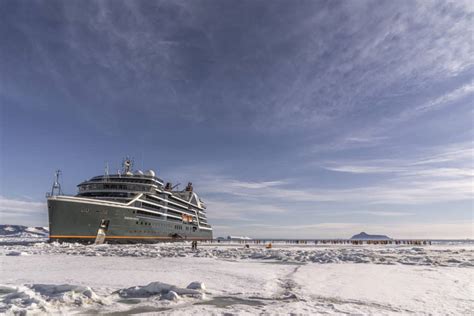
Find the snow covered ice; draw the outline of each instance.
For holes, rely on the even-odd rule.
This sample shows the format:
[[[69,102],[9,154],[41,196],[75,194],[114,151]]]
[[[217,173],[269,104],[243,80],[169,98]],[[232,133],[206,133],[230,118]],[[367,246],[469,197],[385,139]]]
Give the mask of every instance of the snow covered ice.
[[[93,245],[48,243],[43,240],[35,243],[3,243],[0,247],[0,313],[13,314],[63,314],[152,313],[161,312],[167,314],[233,314],[240,315],[269,314],[351,314],[374,315],[410,314],[461,315],[470,314],[474,307],[474,247],[472,243],[440,243],[428,246],[385,245],[292,245],[275,243],[272,249],[267,249],[262,245],[252,245],[248,249],[241,244],[202,244],[192,253],[190,243],[137,244],[133,245]]]

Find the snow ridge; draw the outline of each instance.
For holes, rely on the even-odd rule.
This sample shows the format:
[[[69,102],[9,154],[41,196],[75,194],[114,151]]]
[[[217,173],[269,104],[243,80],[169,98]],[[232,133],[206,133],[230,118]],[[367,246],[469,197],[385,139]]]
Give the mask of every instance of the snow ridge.
[[[124,304],[123,298],[136,299],[135,305],[142,301],[146,303],[149,298],[153,301],[159,300],[174,301],[181,301],[184,297],[201,300],[205,298],[205,294],[203,290],[205,287],[203,283],[195,281],[189,284],[187,288],[182,288],[172,285],[160,282],[153,282],[145,286],[137,286],[123,289],[101,296],[96,293],[89,287],[77,285],[65,284],[58,285],[50,284],[29,284],[17,286],[5,285],[0,285],[0,313],[20,315],[31,313],[36,314],[41,313],[53,313],[68,314],[80,307],[83,311],[88,309],[97,310],[109,307],[113,310]],[[189,287],[197,287],[197,284],[201,289],[193,289]]]
[[[29,227],[21,225],[0,225],[0,236],[5,237],[27,238],[40,237],[49,237],[49,231],[48,227]]]
[[[191,251],[189,243],[136,244],[132,245],[105,244],[101,245],[89,245],[65,243],[50,243],[40,242],[32,246],[24,245],[18,245],[6,246],[0,249],[0,255],[16,256],[54,254],[61,255],[107,257],[132,257],[155,258],[189,257],[212,258],[231,260],[256,260],[275,261],[289,263],[317,263],[321,264],[338,263],[358,263],[391,265],[396,264],[427,266],[465,267],[474,267],[474,251],[472,247],[459,247],[429,246],[423,247],[401,246],[349,246],[343,247],[331,246],[322,248],[318,247],[309,248],[280,248],[266,249],[262,247],[249,248],[226,246],[202,246],[196,251]]]

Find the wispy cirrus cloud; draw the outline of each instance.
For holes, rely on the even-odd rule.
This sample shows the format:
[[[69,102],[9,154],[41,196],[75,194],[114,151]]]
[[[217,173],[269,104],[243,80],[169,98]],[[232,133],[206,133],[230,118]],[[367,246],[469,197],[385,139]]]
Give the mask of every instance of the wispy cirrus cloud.
[[[20,177],[31,179],[31,195],[41,198],[40,188],[51,179],[26,160],[31,156],[37,157],[42,170],[54,170],[56,164],[68,164],[75,182],[82,180],[92,161],[84,158],[84,153],[94,152],[94,164],[115,159],[117,155],[143,153],[152,168],[160,164],[171,180],[193,180],[197,191],[209,205],[210,221],[215,216],[218,225],[229,227],[234,221],[297,224],[301,214],[308,223],[335,222],[330,212],[346,216],[341,222],[355,221],[353,217],[397,222],[436,209],[439,216],[444,206],[459,205],[458,217],[465,219],[472,210],[472,109],[474,62],[474,47],[472,37],[474,10],[471,1],[302,1],[163,1],[47,1],[17,1],[2,2],[0,14],[0,73],[9,75],[0,78],[0,99],[3,116],[1,132],[4,165],[18,167],[5,169],[2,180],[10,185],[2,195],[15,196],[25,188],[17,181]],[[58,150],[68,158],[51,159]],[[414,216],[398,215],[409,209]]]
[[[285,208],[277,205],[268,204],[264,202],[259,203],[255,203],[255,201],[241,200],[236,200],[232,201],[226,200],[209,199],[205,201],[208,208],[209,217],[213,220],[218,219],[216,220],[228,219],[226,220],[254,221],[266,216],[270,216],[279,214],[289,211]]]
[[[377,146],[389,142],[392,136],[393,130],[405,123],[416,119],[433,111],[436,111],[452,105],[459,101],[464,100],[470,103],[474,97],[474,81],[456,87],[452,90],[437,95],[419,104],[414,100],[410,102],[406,108],[401,107],[402,110],[387,117],[383,117],[359,128],[349,130],[344,134],[331,140],[329,143],[321,144],[312,147],[311,154],[322,152],[331,152],[344,151],[356,148],[367,148]],[[452,154],[459,154],[454,152]]]
[[[46,203],[42,202],[30,201],[26,200],[12,199],[0,196],[0,212],[5,213],[12,213],[29,214],[33,212],[44,212],[46,208]]]
[[[372,204],[417,204],[452,201],[467,200],[472,199],[472,177],[458,178],[444,178],[440,180],[431,176],[423,179],[406,179],[388,180],[382,183],[350,188],[338,189],[305,188],[295,189],[291,187],[276,187],[260,189],[237,189],[233,186],[227,186],[226,182],[235,180],[222,178],[212,184],[201,187],[202,194],[223,194],[227,196],[228,201],[235,199],[252,201],[252,203],[262,203],[262,199],[274,201],[276,205],[283,203],[324,202],[343,203],[356,202]],[[291,208],[296,211],[298,207]]]
[[[249,190],[256,189],[263,189],[284,185],[287,183],[284,181],[272,181],[254,182],[234,181],[230,180],[228,184],[229,187],[234,188],[251,189]]]
[[[408,108],[394,116],[380,121],[374,132],[382,133],[388,128],[393,128],[402,123],[411,120],[428,112],[438,110],[451,105],[457,101],[474,96],[474,81],[471,81],[443,94],[437,96],[419,105],[417,104],[413,104]]]
[[[433,100],[431,100],[425,104],[415,107],[414,111],[419,113],[438,108],[441,106],[447,105],[458,100],[471,95],[474,93],[474,81],[470,82],[457,88],[456,89],[438,97]]]
[[[270,201],[276,206],[285,206],[289,203],[320,203],[324,202],[337,203],[344,203],[355,202],[368,204],[417,205],[428,203],[469,200],[473,199],[472,188],[472,182],[474,178],[472,159],[474,150],[471,142],[468,142],[421,151],[412,157],[374,160],[333,161],[320,164],[323,168],[336,172],[351,174],[356,177],[371,174],[384,176],[371,183],[339,188],[327,188],[315,186],[294,186],[294,180],[277,180],[257,182],[249,182],[236,180],[222,175],[208,172],[199,187],[204,194],[224,195],[229,200],[247,203],[245,207],[237,207],[241,209],[252,209],[252,205],[256,205]],[[307,210],[307,206],[298,207]]]
[[[411,157],[407,154],[398,158],[390,159],[374,159],[368,160],[354,159],[351,161],[338,160],[340,161],[332,161],[321,164],[324,168],[334,171],[359,174],[374,173],[395,173],[406,176],[446,176],[450,177],[455,176],[473,176],[474,143],[470,141],[457,144],[452,144],[435,148],[431,148],[423,152]]]
[[[399,158],[391,159],[371,160],[333,161],[322,165],[328,170],[357,175],[373,174],[386,175],[378,185],[365,188],[353,189],[361,193],[365,191],[371,196],[366,199],[378,203],[416,203],[457,200],[469,200],[473,199],[472,182],[474,178],[474,167],[473,163],[474,151],[472,141],[433,149],[413,157],[403,156]],[[368,192],[373,189],[373,193]]]
[[[374,216],[385,217],[399,217],[412,216],[416,214],[412,212],[402,212],[384,211],[355,211],[351,213],[357,214],[361,214]]]
[[[414,2],[393,3],[388,10],[387,5],[375,5],[371,2],[359,2],[355,3],[345,3],[339,8],[339,12],[347,12],[346,21],[331,25],[335,21],[331,7],[323,9],[319,14],[307,20],[303,19],[298,26],[302,32],[316,29],[324,25],[333,30],[329,35],[335,40],[349,36],[354,40],[348,45],[349,49],[341,49],[330,39],[323,36],[300,45],[302,51],[309,52],[298,57],[314,63],[312,67],[302,69],[303,75],[285,90],[277,105],[283,124],[304,122],[313,126],[330,124],[333,120],[341,116],[353,118],[361,113],[366,113],[366,103],[376,99],[388,99],[398,96],[410,94],[415,90],[421,90],[431,83],[454,76],[472,66],[473,62],[469,56],[474,52],[473,43],[461,34],[464,27],[470,28],[468,20],[462,18],[472,13],[472,7],[462,1],[448,8],[441,3]],[[471,88],[467,85],[444,97],[440,97],[417,108],[417,112],[434,107],[470,92]],[[397,103],[397,111],[392,111],[396,117],[405,111],[411,112],[413,107],[409,102],[405,105]],[[318,62],[327,51],[324,44],[328,44],[331,49],[330,62],[321,67]],[[455,19],[442,13],[438,10],[440,6],[453,13],[459,14]],[[376,107],[379,112],[385,107],[394,105],[379,102]],[[449,35],[440,40],[435,30]],[[367,24],[365,19],[360,19],[358,13],[364,16],[372,22]],[[459,59],[455,61],[454,54],[458,55]],[[421,25],[414,21],[424,21]]]
[[[378,224],[363,222],[322,222],[314,224],[293,225],[255,224],[247,224],[240,226],[225,229],[233,234],[244,235],[248,235],[255,238],[349,238],[353,235],[363,231],[375,234],[385,234],[393,238],[434,239],[438,238],[443,239],[455,239],[474,238],[474,232],[470,223],[459,221],[447,221],[443,222],[407,223]]]
[[[74,3],[54,2],[55,11],[51,12],[40,3],[26,3],[20,1],[16,11],[12,3],[12,14],[4,14],[2,21],[6,42],[3,54],[2,72],[11,73],[12,79],[2,92],[12,99],[21,99],[24,86],[43,87],[45,76],[58,87],[48,95],[60,104],[68,103],[99,129],[119,129],[118,121],[127,120],[126,111],[114,111],[114,106],[147,114],[153,118],[178,116],[184,120],[216,125],[249,126],[259,130],[279,130],[287,128],[322,129],[339,119],[363,115],[368,112],[366,106],[376,97],[385,99],[407,94],[441,80],[452,78],[472,66],[473,45],[470,37],[472,8],[469,1],[444,2],[406,1],[376,3],[372,1],[344,2],[304,1],[297,4],[280,1],[265,4],[252,1],[244,1],[229,12],[213,2],[139,1],[89,2],[80,6]],[[26,9],[41,13],[26,21],[23,13]],[[55,37],[43,31],[56,21]],[[24,56],[16,54],[15,47],[23,47],[29,53]],[[391,105],[377,104],[378,111],[385,110]],[[35,69],[27,77],[25,64]],[[467,87],[456,92],[461,94],[472,88]],[[115,119],[104,119],[97,111]],[[446,101],[439,98],[431,107]],[[91,77],[94,68],[101,69]],[[406,110],[399,105],[398,112]]]

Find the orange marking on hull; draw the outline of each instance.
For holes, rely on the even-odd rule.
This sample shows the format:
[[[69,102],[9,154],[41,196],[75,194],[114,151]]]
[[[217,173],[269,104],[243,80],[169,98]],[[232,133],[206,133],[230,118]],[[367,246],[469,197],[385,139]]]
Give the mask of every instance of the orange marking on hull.
[[[177,238],[170,237],[150,236],[106,236],[106,239],[179,239]],[[83,238],[94,239],[97,237],[95,236],[82,236],[62,235],[52,235],[48,237],[51,238]],[[189,237],[185,238],[179,238],[183,240],[190,239],[205,239],[207,238],[195,237]]]
[[[77,236],[61,235],[50,235],[49,238],[96,238],[96,236]]]

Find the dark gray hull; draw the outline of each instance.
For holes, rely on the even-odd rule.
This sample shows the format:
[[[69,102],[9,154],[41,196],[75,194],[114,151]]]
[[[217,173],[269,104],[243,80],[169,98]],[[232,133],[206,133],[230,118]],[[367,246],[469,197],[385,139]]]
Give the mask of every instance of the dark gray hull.
[[[65,198],[58,196],[48,198],[48,207],[50,234],[50,241],[77,242],[94,242],[101,224],[104,220],[108,220],[109,224],[106,233],[106,243],[133,243],[192,240],[212,240],[212,230],[204,229],[192,224],[174,220],[169,218],[157,219],[146,216],[136,215],[134,207],[122,205],[98,205],[92,202],[75,198]]]

